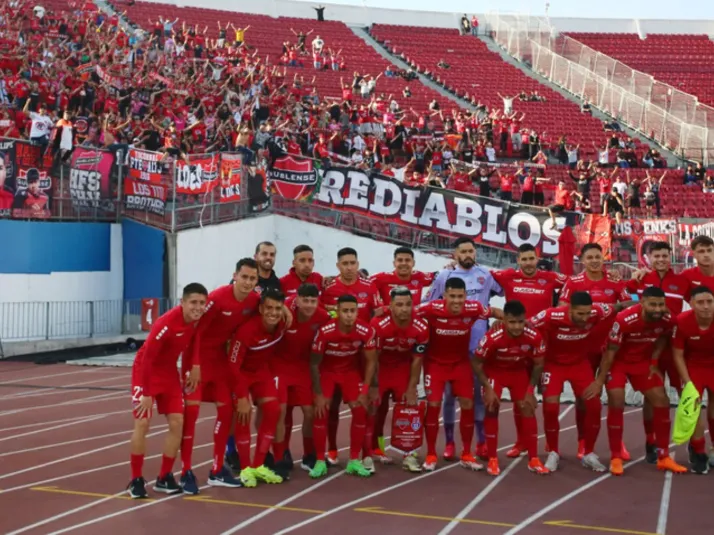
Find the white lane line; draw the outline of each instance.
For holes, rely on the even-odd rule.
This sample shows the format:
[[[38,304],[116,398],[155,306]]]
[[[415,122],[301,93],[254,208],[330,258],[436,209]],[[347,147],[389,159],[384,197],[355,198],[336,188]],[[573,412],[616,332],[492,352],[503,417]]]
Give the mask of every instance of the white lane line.
[[[30,428],[59,423],[74,421],[82,419],[93,415],[87,415],[83,416],[78,416],[64,419],[47,421],[43,422],[38,422],[11,427],[6,427],[0,430],[0,432],[6,432]]]
[[[79,370],[71,372],[67,372],[47,375],[34,377],[28,377],[7,381],[0,382],[0,387],[19,383],[25,383],[42,379],[58,377],[69,375],[76,375],[79,373],[88,373],[93,372],[102,371],[102,368],[94,368],[96,369]]]
[[[100,401],[111,401],[120,397],[126,397],[130,394],[128,390],[125,392],[112,392],[68,401],[64,402],[45,405],[33,405],[26,407],[0,412],[0,416],[6,416],[25,412],[35,410],[50,408],[88,403],[94,403]]]
[[[130,378],[122,377],[105,377],[105,378],[64,385],[60,387],[49,387],[35,388],[25,391],[0,397],[0,401],[4,400],[23,399],[41,396],[57,395],[69,392],[83,392],[82,386],[105,382],[118,381],[122,381],[125,387],[128,383]]]
[[[667,526],[673,477],[672,472],[667,472],[665,476],[662,494],[659,511],[656,534],[660,535],[665,535]]]
[[[101,415],[93,416],[77,421],[62,424],[50,427],[28,432],[23,433],[6,437],[0,438],[0,442],[17,439],[20,438],[45,432],[59,429],[71,426],[94,421],[105,418]]]
[[[515,460],[497,477],[487,486],[465,507],[440,531],[438,535],[449,535],[455,528],[461,524],[461,520],[465,518],[490,494],[521,461],[525,457],[520,457]],[[569,412],[573,409],[574,405],[570,405],[560,413],[558,420],[562,421]]]

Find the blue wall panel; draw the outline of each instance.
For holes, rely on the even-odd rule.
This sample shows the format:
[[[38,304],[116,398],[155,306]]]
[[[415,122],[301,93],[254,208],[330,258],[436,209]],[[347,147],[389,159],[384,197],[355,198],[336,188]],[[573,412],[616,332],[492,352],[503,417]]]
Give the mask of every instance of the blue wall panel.
[[[164,296],[164,271],[165,237],[163,231],[126,219],[122,223],[124,275],[124,299],[156,298]]]
[[[111,231],[109,223],[61,223],[0,220],[0,238],[2,242],[2,253],[0,253],[0,274],[48,274],[54,272],[86,272],[111,271]]]

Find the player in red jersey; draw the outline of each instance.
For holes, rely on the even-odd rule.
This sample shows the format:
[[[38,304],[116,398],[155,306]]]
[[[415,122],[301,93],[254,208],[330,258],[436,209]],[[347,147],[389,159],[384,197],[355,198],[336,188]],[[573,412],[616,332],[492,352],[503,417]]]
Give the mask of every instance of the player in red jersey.
[[[314,253],[312,248],[307,245],[299,245],[294,248],[292,266],[288,274],[280,278],[280,286],[283,293],[288,297],[295,295],[301,285],[306,283],[315,285],[320,290],[323,286],[323,276],[314,271]]]
[[[425,422],[425,431],[427,443],[427,454],[423,467],[427,471],[434,471],[437,463],[436,442],[438,434],[440,409],[446,384],[450,383],[454,397],[458,398],[461,409],[460,428],[463,447],[460,463],[464,467],[474,470],[481,470],[484,466],[470,453],[474,434],[474,377],[471,370],[469,346],[472,326],[477,320],[486,320],[491,317],[502,318],[502,311],[496,308],[484,307],[479,301],[466,301],[466,284],[462,278],[450,278],[444,284],[444,298],[419,305],[416,310],[416,316],[427,320],[430,328],[430,344],[427,351],[424,366],[424,385],[427,392],[428,405]]]
[[[186,381],[186,389],[193,390],[200,381],[200,362],[198,353],[187,351],[194,337],[197,324],[205,310],[208,291],[201,284],[191,283],[183,289],[181,304],[167,312],[155,322],[145,342],[136,354],[132,369],[131,388],[134,424],[131,440],[131,455],[130,459],[132,478],[126,490],[132,499],[146,498],[147,494],[143,474],[143,466],[146,449],[146,436],[149,430],[153,406],[155,400],[158,413],[166,416],[169,428],[164,447],[161,467],[154,489],[158,492],[172,494],[181,492],[181,488],[175,481],[172,470],[181,441],[184,408],[182,382],[177,369],[178,358],[183,354],[183,359],[190,362],[190,371]]]
[[[671,335],[674,323],[666,308],[665,291],[656,287],[648,287],[642,293],[641,303],[627,308],[618,314],[610,332],[608,345],[595,382],[586,391],[584,398],[599,397],[604,384],[607,388],[608,402],[608,414],[607,419],[609,443],[611,451],[610,473],[620,477],[624,472],[621,449],[624,420],[625,386],[628,381],[634,390],[641,392],[649,401],[653,409],[655,436],[658,457],[657,469],[678,473],[686,472],[686,468],[679,465],[669,456],[669,440],[671,431],[670,410],[670,401],[664,389],[664,383],[658,367],[659,358]]]
[[[407,247],[398,247],[394,252],[393,265],[395,269],[391,272],[384,272],[373,275],[370,279],[377,289],[384,304],[389,305],[391,299],[390,294],[392,289],[398,287],[407,287],[412,295],[413,306],[421,303],[423,291],[433,283],[435,273],[426,273],[414,270],[415,262],[413,250]],[[389,462],[389,458],[385,454],[383,431],[384,423],[389,410],[389,397],[383,397],[376,413],[373,446],[373,456],[384,462]]]
[[[675,318],[682,312],[684,301],[689,292],[690,282],[684,275],[674,273],[671,266],[671,246],[666,242],[655,242],[650,247],[648,255],[649,263],[652,269],[641,270],[634,273],[632,280],[627,282],[627,290],[632,294],[640,296],[647,287],[656,287],[662,289],[665,293],[666,304],[670,315]],[[658,458],[654,438],[653,410],[647,398],[645,398],[642,414],[646,437],[646,459],[648,463],[655,464]],[[669,379],[670,385],[679,388],[681,381],[677,373],[672,356],[671,345],[671,340],[669,340],[659,359],[659,368]]]
[[[535,415],[535,410],[538,404],[534,394],[541,377],[545,347],[542,337],[536,330],[526,326],[526,307],[519,301],[513,300],[506,303],[503,310],[504,318],[503,323],[491,329],[481,340],[472,361],[474,371],[484,389],[483,396],[487,412],[484,420],[489,460],[486,472],[493,476],[499,476],[500,470],[497,454],[499,422],[498,407],[503,388],[508,388],[514,407],[519,405],[522,415],[522,435],[529,457],[528,469],[532,472],[542,474],[550,473],[538,457],[537,421]]]
[[[698,236],[691,241],[691,246],[697,266],[685,270],[680,274],[690,282],[690,291],[699,286],[704,286],[711,289],[714,288],[714,240],[707,236]]]
[[[327,280],[319,301],[329,311],[334,313],[336,309],[338,300],[342,295],[352,295],[357,299],[359,319],[364,322],[369,323],[374,315],[378,317],[384,313],[383,304],[376,287],[368,280],[360,276],[359,262],[357,252],[352,248],[346,247],[339,250],[337,254],[337,266],[340,276]],[[327,462],[333,466],[337,465],[337,448],[336,443],[339,421],[339,408],[342,402],[341,391],[339,387],[334,389],[334,397],[330,404],[330,412],[328,420],[328,450]],[[367,415],[368,427],[363,455],[363,460],[369,467],[373,469],[372,454],[371,450],[376,408],[369,406]]]
[[[198,336],[194,343],[201,358],[202,368],[202,382],[196,389],[185,395],[183,434],[181,448],[182,472],[181,485],[185,494],[199,494],[198,482],[192,470],[192,456],[196,425],[199,415],[201,401],[216,404],[216,423],[214,427],[214,441],[213,464],[207,483],[212,486],[241,487],[240,483],[224,465],[224,453],[232,429],[233,407],[227,349],[227,344],[237,328],[251,318],[258,310],[260,295],[254,291],[258,278],[258,268],[254,259],[244,258],[237,262],[232,284],[220,287],[209,294],[205,312],[198,326]]]
[[[564,275],[550,271],[537,269],[539,260],[535,247],[529,244],[522,244],[518,249],[517,259],[518,269],[509,269],[491,272],[493,277],[503,290],[506,301],[520,301],[525,308],[527,317],[531,317],[553,306],[555,293],[560,291],[569,278]],[[517,433],[517,442],[507,453],[507,457],[514,458],[519,456],[527,450],[522,439],[522,416],[520,410],[520,404],[514,404],[513,412]]]
[[[375,330],[379,362],[378,383],[380,400],[380,408],[386,404],[387,411],[382,417],[382,411],[378,412],[375,427],[375,438],[383,435],[383,429],[389,407],[390,396],[396,402],[406,401],[410,406],[418,403],[417,388],[422,369],[422,358],[429,340],[429,326],[423,321],[412,316],[414,298],[410,287],[398,286],[391,289],[389,296],[389,316],[372,319],[372,325]],[[408,454],[403,457],[403,468],[411,472],[421,472],[421,467],[415,455]],[[373,445],[373,454],[383,462],[390,463],[391,459],[384,452],[383,447],[374,440]]]
[[[560,425],[559,421],[560,399],[565,381],[569,382],[577,399],[582,399],[586,390],[593,382],[595,378],[587,353],[582,349],[592,344],[591,337],[597,330],[597,325],[602,322],[608,322],[622,306],[618,305],[614,306],[593,303],[591,296],[585,292],[576,292],[569,295],[570,305],[547,309],[529,320],[532,327],[540,331],[546,344],[546,355],[542,377],[543,397],[543,416],[547,446],[549,453],[545,465],[551,472],[558,469],[560,457],[559,448],[559,437]],[[584,429],[584,454],[582,458],[583,465],[596,471],[607,470],[593,451],[600,428],[601,400],[598,396],[583,400],[585,408]]]
[[[370,387],[375,377],[377,365],[377,356],[375,348],[374,329],[368,324],[358,319],[358,299],[352,295],[342,295],[337,302],[337,318],[320,328],[313,343],[310,366],[315,408],[314,437],[317,460],[314,467],[310,472],[310,477],[317,478],[324,477],[327,473],[325,456],[327,413],[330,404],[334,402],[333,391],[339,386],[345,401],[351,409],[352,417],[350,436],[350,459],[346,468],[346,473],[363,477],[368,477],[373,473],[360,462],[359,456],[364,444],[365,438],[368,396],[372,394]],[[362,353],[365,363],[364,368],[359,360]]]
[[[701,396],[707,391],[709,400],[714,399],[714,296],[711,289],[705,286],[698,286],[692,290],[690,302],[692,309],[682,313],[676,319],[676,324],[673,335],[673,358],[683,383],[692,382]],[[698,474],[706,474],[709,468],[706,451],[704,422],[700,420],[690,441],[691,450],[690,459],[692,471]],[[707,408],[707,415],[710,437],[714,437],[714,403],[710,401]]]
[[[603,260],[602,247],[595,243],[587,243],[581,250],[580,259],[586,270],[570,278],[562,289],[559,299],[559,306],[567,305],[570,301],[570,296],[576,292],[584,292],[589,293],[594,304],[615,304],[619,302],[624,302],[630,304],[630,296],[626,289],[626,283],[619,279],[615,279],[612,274],[606,272],[603,268]],[[602,359],[603,352],[611,326],[614,321],[614,315],[596,324],[593,332],[588,339],[589,358],[594,374]],[[585,409],[582,402],[576,401],[576,419],[579,447],[577,456],[581,459],[584,454],[584,425]],[[630,460],[630,455],[623,444],[622,460]]]
[[[283,460],[285,465],[293,464],[285,454],[288,450],[292,423],[292,415],[288,420],[287,413],[297,406],[301,407],[303,418],[302,426],[303,446],[302,468],[308,471],[313,468],[316,460],[314,449],[313,432],[313,398],[310,371],[310,356],[312,343],[318,329],[330,321],[330,316],[325,310],[319,307],[319,289],[315,284],[304,283],[298,289],[296,295],[288,298],[286,304],[293,314],[294,320],[292,325],[287,329],[271,362],[271,368],[278,389],[278,399],[281,405],[281,416],[276,432],[276,437],[273,447],[274,456],[278,461]]]
[[[258,480],[271,484],[282,483],[284,478],[263,464],[273,442],[280,413],[280,408],[276,386],[270,367],[270,362],[286,328],[283,319],[284,297],[280,291],[273,288],[266,288],[261,293],[259,315],[252,318],[240,327],[233,338],[229,353],[230,371],[233,378],[233,393],[236,400],[237,423],[235,431],[237,451],[244,466],[240,473],[241,484],[246,487],[255,487]],[[261,414],[252,465],[250,461],[251,433],[250,423],[252,407],[251,400],[261,409]]]

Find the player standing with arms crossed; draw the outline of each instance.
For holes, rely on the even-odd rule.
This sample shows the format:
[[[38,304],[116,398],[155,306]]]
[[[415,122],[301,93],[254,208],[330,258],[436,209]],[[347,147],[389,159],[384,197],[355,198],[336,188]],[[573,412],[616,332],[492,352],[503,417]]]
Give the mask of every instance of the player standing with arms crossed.
[[[471,238],[461,237],[454,242],[454,259],[457,266],[453,269],[443,269],[436,278],[424,301],[428,302],[445,297],[445,284],[454,277],[465,281],[466,287],[466,299],[480,302],[484,307],[488,307],[491,295],[502,295],[503,291],[491,274],[489,270],[476,264],[476,248],[475,243]],[[443,456],[444,460],[450,461],[455,459],[454,427],[455,423],[455,398],[447,386],[444,399],[443,406],[444,427],[446,438],[446,444]],[[481,389],[477,388],[474,393],[474,416],[477,435],[477,443],[476,456],[487,459],[485,436],[483,425],[485,411],[481,397]],[[480,321],[473,325],[469,346],[469,352],[473,353],[488,329],[488,322]],[[460,417],[463,421],[464,414]]]
[[[425,422],[425,431],[427,443],[427,455],[423,466],[424,470],[435,471],[437,462],[436,448],[439,426],[439,410],[447,383],[451,386],[453,394],[458,400],[461,408],[460,429],[463,448],[460,460],[461,465],[472,470],[481,470],[484,466],[470,453],[474,432],[474,378],[470,362],[471,352],[469,347],[474,323],[492,317],[502,318],[502,310],[486,307],[477,301],[467,300],[466,284],[463,279],[454,277],[445,282],[444,299],[421,304],[416,310],[416,317],[427,320],[430,330],[429,337],[430,343],[426,353],[424,367],[424,384],[426,391],[428,404]]]
[[[535,397],[535,388],[540,382],[545,351],[545,345],[541,336],[536,330],[526,326],[526,309],[520,301],[509,301],[505,304],[503,312],[504,318],[501,324],[490,329],[481,341],[472,361],[473,370],[484,390],[483,396],[486,409],[485,428],[489,460],[487,470],[488,475],[497,476],[501,474],[497,454],[499,424],[498,405],[504,388],[508,387],[514,407],[518,406],[521,413],[521,438],[529,457],[528,469],[532,472],[544,475],[550,473],[538,457],[538,433],[535,413],[538,403]]]
[[[427,347],[429,336],[429,328],[426,322],[413,317],[413,296],[409,287],[398,286],[391,289],[389,296],[389,316],[374,318],[371,324],[375,330],[378,355],[378,385],[381,402],[380,407],[386,405],[388,413],[390,395],[395,402],[405,401],[411,405],[416,405],[418,401],[417,388],[422,369],[422,359]],[[414,455],[405,455],[402,462],[403,469],[412,472],[421,472],[421,466]],[[381,420],[379,430],[383,430],[384,420]],[[381,446],[379,450],[382,457],[386,457]],[[386,462],[392,462],[389,457]]]
[[[372,473],[359,459],[365,440],[367,406],[369,402],[370,386],[375,377],[377,366],[377,357],[375,346],[374,329],[367,323],[359,319],[358,304],[357,298],[351,295],[344,295],[338,298],[336,306],[337,318],[320,328],[313,344],[310,365],[315,403],[314,437],[317,460],[314,467],[310,472],[310,477],[317,478],[326,476],[327,472],[325,453],[327,414],[331,403],[335,403],[333,393],[337,386],[341,389],[343,399],[350,407],[352,414],[350,437],[350,459],[345,470],[349,474],[368,478]],[[364,355],[364,368],[360,361],[360,354]]]
[[[669,441],[671,433],[670,404],[658,366],[660,356],[670,338],[674,323],[667,311],[664,291],[656,287],[648,287],[642,293],[641,303],[627,308],[618,314],[610,332],[608,345],[595,382],[586,391],[583,397],[587,399],[601,395],[602,387],[606,386],[608,398],[608,410],[607,415],[608,435],[611,452],[610,472],[617,477],[624,474],[621,447],[624,423],[625,386],[628,381],[634,390],[641,392],[649,402],[653,410],[655,438],[658,456],[657,469],[679,473],[686,472],[686,468],[679,465],[669,456]]]
[[[181,488],[175,481],[172,470],[181,441],[184,407],[182,381],[177,370],[178,359],[185,352],[184,357],[191,362],[191,370],[186,380],[186,389],[191,391],[200,383],[200,363],[197,351],[190,354],[186,351],[192,343],[196,330],[197,324],[204,312],[208,293],[204,286],[198,283],[191,283],[183,289],[181,303],[160,317],[153,326],[145,342],[137,353],[132,369],[132,398],[134,425],[131,440],[131,466],[132,478],[126,490],[133,500],[147,497],[143,472],[143,466],[146,449],[146,439],[155,400],[158,413],[166,416],[169,427],[164,446],[161,467],[154,490],[168,494],[181,493]]]
[[[707,286],[698,286],[692,290],[690,304],[692,309],[682,313],[677,317],[673,337],[673,358],[683,385],[691,381],[701,396],[707,391],[710,402],[707,407],[707,415],[710,438],[714,432],[714,370],[714,296]],[[709,468],[706,450],[704,421],[700,420],[690,441],[692,453],[690,459],[692,472],[702,475],[707,473]]]

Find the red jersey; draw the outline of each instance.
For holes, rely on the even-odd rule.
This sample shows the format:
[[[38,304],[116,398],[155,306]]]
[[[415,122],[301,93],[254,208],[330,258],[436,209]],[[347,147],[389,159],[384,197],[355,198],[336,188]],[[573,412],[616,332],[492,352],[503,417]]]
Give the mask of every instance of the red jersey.
[[[674,273],[671,269],[662,277],[655,271],[650,271],[639,282],[634,280],[628,281],[626,287],[629,293],[641,296],[645,288],[653,286],[658,287],[665,292],[666,304],[671,315],[675,317],[682,312],[684,300],[688,294],[690,283],[688,279],[682,275]]]
[[[589,293],[594,304],[615,304],[619,302],[623,302],[630,301],[630,296],[626,288],[626,283],[623,281],[613,281],[607,273],[601,280],[594,281],[587,277],[586,273],[584,272],[570,278],[565,284],[560,294],[559,300],[568,303],[573,293],[578,292],[584,292]]]
[[[673,348],[684,350],[684,357],[687,363],[700,367],[705,367],[710,368],[714,367],[714,321],[708,329],[701,329],[698,324],[693,310],[689,310],[680,314],[676,319],[676,324],[673,333],[673,339],[672,344]]]
[[[186,323],[183,316],[182,306],[176,306],[160,317],[154,324],[145,342],[137,353],[133,365],[140,370],[141,385],[144,396],[152,396],[152,386],[167,381],[180,380],[177,365],[179,357],[186,352],[183,359],[185,368],[200,364],[199,356],[196,351],[190,352],[186,351],[196,335],[197,322]]]
[[[376,348],[374,330],[369,324],[358,319],[352,330],[348,333],[343,333],[338,326],[338,319],[331,321],[319,329],[312,346],[312,353],[320,354],[323,358],[320,366],[321,372],[344,373],[356,371],[360,374],[362,370],[360,358],[362,351],[372,350]]]
[[[377,273],[370,278],[370,282],[376,287],[384,304],[388,305],[391,301],[390,293],[393,288],[400,286],[404,286],[408,288],[412,296],[413,304],[417,305],[421,303],[423,289],[428,287],[432,284],[435,277],[435,273],[426,273],[418,271],[413,271],[410,278],[406,280],[399,278],[396,271],[390,272]]]
[[[587,340],[596,325],[602,321],[615,317],[615,309],[609,305],[601,304],[594,304],[591,313],[585,326],[581,328],[574,325],[569,314],[568,306],[550,308],[541,312],[529,320],[530,325],[541,333],[547,347],[546,362],[559,365],[572,365],[587,359]]]
[[[353,283],[348,285],[341,281],[337,276],[326,285],[320,296],[320,300],[323,306],[336,306],[338,298],[343,295],[352,295],[358,300],[358,318],[365,323],[369,323],[373,315],[374,311],[382,307],[382,301],[376,287],[369,281],[359,278]]]
[[[423,356],[426,350],[429,339],[429,327],[425,321],[414,318],[407,327],[401,328],[397,325],[390,314],[388,317],[373,318],[371,324],[375,331],[376,341],[376,346],[379,351],[379,363],[380,369],[388,369],[405,365],[410,365],[414,356]]]
[[[504,291],[506,301],[517,300],[523,304],[528,316],[533,316],[544,310],[553,306],[553,296],[555,291],[560,291],[568,280],[567,276],[555,272],[538,270],[533,277],[528,277],[520,271],[513,268],[500,271],[492,271],[491,274]]]
[[[283,293],[287,296],[295,295],[299,287],[304,283],[315,284],[320,291],[323,285],[323,276],[316,272],[312,272],[304,282],[296,273],[295,268],[291,268],[288,274],[280,278],[280,286]]]
[[[286,305],[293,314],[293,321],[290,328],[286,330],[277,350],[274,355],[272,365],[274,369],[279,370],[281,375],[298,376],[309,372],[310,353],[312,344],[318,330],[331,320],[327,311],[318,307],[312,316],[304,322],[300,322],[297,307],[297,300],[294,296],[286,300]]]
[[[284,335],[284,323],[280,323],[273,332],[269,332],[264,325],[262,316],[255,316],[239,328],[232,340],[229,355],[230,355],[231,373],[237,380],[241,373],[255,374],[264,370],[269,366],[269,361],[274,357],[278,344]]]
[[[428,361],[443,365],[453,365],[465,361],[469,362],[469,347],[472,327],[478,320],[487,320],[491,314],[491,307],[486,307],[479,302],[467,300],[461,313],[457,315],[452,314],[447,308],[444,299],[418,305],[415,311],[416,316],[427,320],[430,328],[430,344],[426,354]]]
[[[646,322],[642,316],[642,306],[637,304],[619,312],[609,334],[609,342],[620,347],[615,356],[615,360],[627,363],[638,363],[651,360],[656,341],[662,337],[669,337],[674,327],[674,321],[668,313],[660,320],[653,322]]]
[[[690,282],[688,290],[690,291],[698,286],[705,286],[714,292],[714,276],[708,276],[703,274],[698,266],[697,266],[681,271],[680,275]],[[688,301],[690,297],[688,291],[685,299]]]
[[[484,367],[487,373],[491,370],[527,370],[532,360],[544,357],[545,351],[545,344],[540,333],[530,327],[526,327],[523,333],[517,337],[510,336],[505,327],[502,325],[494,329],[491,329],[480,341],[474,356],[484,362]]]

